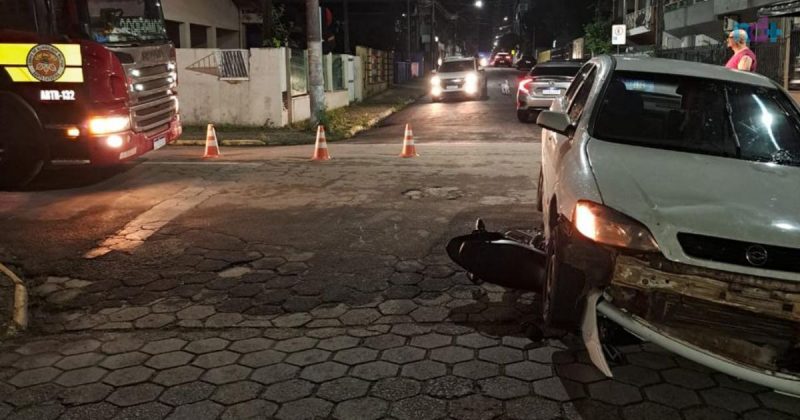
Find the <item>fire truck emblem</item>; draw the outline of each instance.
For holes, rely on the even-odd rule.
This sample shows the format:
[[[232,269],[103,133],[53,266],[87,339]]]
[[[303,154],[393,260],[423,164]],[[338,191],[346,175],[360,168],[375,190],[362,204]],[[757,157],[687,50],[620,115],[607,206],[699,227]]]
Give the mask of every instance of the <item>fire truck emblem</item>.
[[[32,76],[38,80],[44,82],[52,82],[58,80],[63,75],[66,68],[66,60],[62,52],[57,48],[51,45],[44,44],[40,44],[31,49],[27,57],[27,67]]]

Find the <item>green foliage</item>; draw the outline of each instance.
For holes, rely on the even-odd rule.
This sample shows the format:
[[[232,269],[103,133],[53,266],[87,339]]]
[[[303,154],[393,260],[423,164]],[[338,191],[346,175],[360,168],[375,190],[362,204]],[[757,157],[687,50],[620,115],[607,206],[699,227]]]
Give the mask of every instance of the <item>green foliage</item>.
[[[277,48],[288,45],[289,37],[289,31],[283,20],[285,13],[285,9],[283,5],[273,6],[273,22],[274,26],[273,30],[274,36],[272,39],[265,39],[263,42],[263,46],[269,48]]]
[[[612,50],[611,38],[612,26],[610,21],[602,20],[598,20],[584,26],[585,34],[585,46],[593,55],[606,54],[611,52]]]

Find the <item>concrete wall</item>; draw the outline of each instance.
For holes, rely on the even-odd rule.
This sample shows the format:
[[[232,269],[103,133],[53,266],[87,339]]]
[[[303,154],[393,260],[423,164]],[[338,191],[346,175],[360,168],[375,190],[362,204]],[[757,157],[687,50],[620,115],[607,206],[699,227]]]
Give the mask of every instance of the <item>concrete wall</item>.
[[[339,91],[331,91],[325,92],[325,96],[326,106],[328,110],[331,110],[347,106],[349,105],[349,98],[348,91],[344,90]]]
[[[214,49],[177,49],[177,57],[179,76],[179,97],[183,122],[189,125],[201,125],[209,123],[251,126],[261,126],[268,124],[281,126],[285,124],[282,95],[285,88],[285,70],[284,49],[252,49],[249,61],[251,80],[234,83],[220,81],[217,76],[186,69],[188,66],[214,53]]]
[[[249,58],[250,80],[232,82],[223,81],[213,74],[215,68],[207,68],[212,61],[206,59],[215,53],[217,49],[177,49],[177,56],[179,79],[179,98],[183,122],[188,125],[204,125],[208,123],[249,126],[285,126],[290,124],[288,111],[284,106],[284,96],[287,89],[285,57],[285,48],[277,49],[251,49]],[[308,95],[299,95],[292,99],[292,122],[304,121],[310,118],[310,104]],[[331,110],[347,106],[351,103],[348,90],[325,91],[326,107]],[[356,60],[356,70],[355,81],[361,80],[360,60]],[[360,100],[363,89],[360,83],[356,83],[356,97]],[[187,69],[195,63],[199,63],[196,69]]]
[[[207,48],[223,47],[217,44],[217,28],[236,32],[235,36],[231,35],[236,41],[236,45],[232,48],[239,48],[241,44],[241,24],[239,10],[232,0],[162,0],[165,19],[180,23],[180,48],[192,48],[190,25],[201,25],[208,28]],[[231,48],[233,43],[229,35],[224,41],[224,48]]]

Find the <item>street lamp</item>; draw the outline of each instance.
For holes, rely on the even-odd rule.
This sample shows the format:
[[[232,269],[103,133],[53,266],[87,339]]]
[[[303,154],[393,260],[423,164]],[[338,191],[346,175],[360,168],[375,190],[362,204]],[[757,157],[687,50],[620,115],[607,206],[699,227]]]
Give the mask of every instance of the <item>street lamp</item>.
[[[476,0],[474,4],[476,8],[482,8],[483,6],[483,1],[481,0]]]
[[[508,21],[508,17],[506,17],[508,16],[504,17],[504,22],[507,22]]]

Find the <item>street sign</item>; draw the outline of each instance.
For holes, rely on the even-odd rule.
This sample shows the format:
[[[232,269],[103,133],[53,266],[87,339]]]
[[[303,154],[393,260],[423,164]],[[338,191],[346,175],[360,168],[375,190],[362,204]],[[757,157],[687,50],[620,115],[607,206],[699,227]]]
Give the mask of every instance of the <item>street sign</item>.
[[[626,25],[624,24],[612,25],[612,45],[626,45]]]

